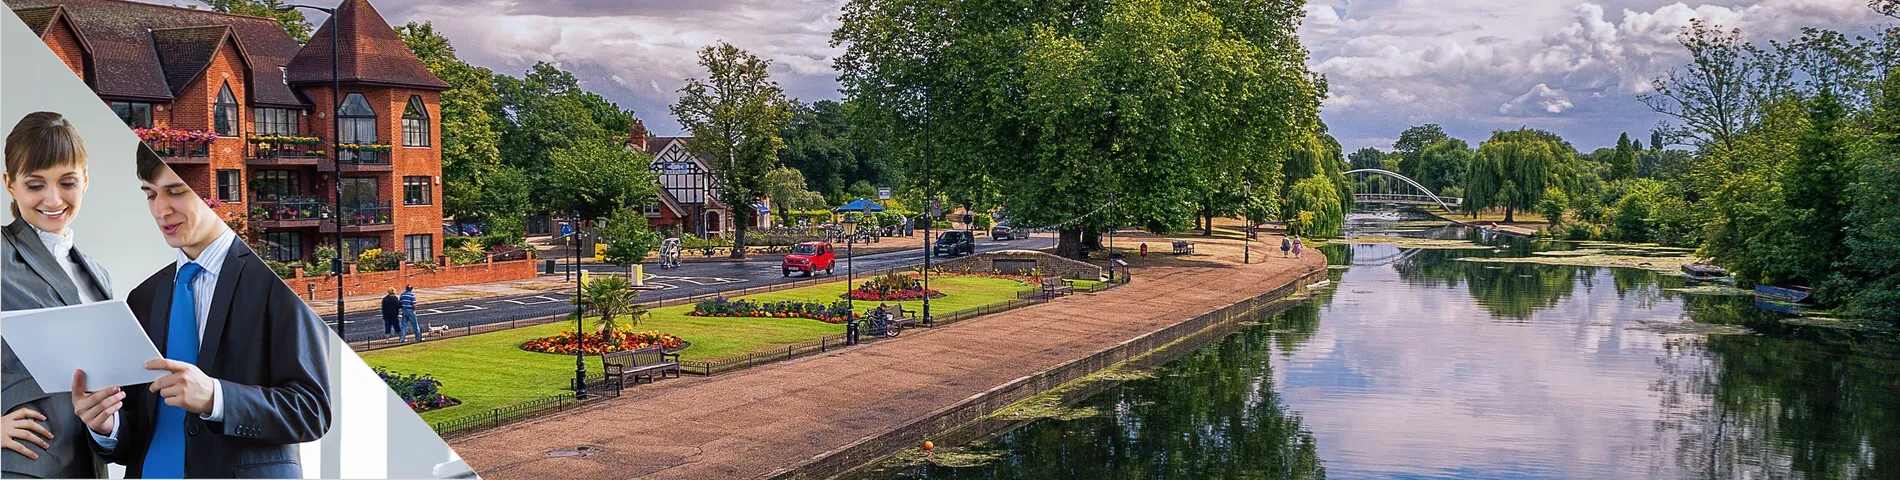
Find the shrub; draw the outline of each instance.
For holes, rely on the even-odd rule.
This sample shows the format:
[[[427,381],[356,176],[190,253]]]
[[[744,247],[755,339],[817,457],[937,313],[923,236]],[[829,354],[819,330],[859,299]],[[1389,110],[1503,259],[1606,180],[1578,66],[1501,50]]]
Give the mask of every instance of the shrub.
[[[683,345],[683,340],[676,336],[655,331],[639,332],[618,331],[577,334],[573,331],[565,331],[558,335],[531,340],[521,345],[524,350],[543,353],[565,354],[570,355],[575,353],[596,354],[638,349],[650,346],[663,346],[670,351],[679,348]]]
[[[467,236],[448,236],[443,238],[443,244],[445,249],[462,249],[467,247],[473,239]]]
[[[716,317],[759,317],[782,318],[806,318],[820,320],[832,323],[841,323],[851,311],[848,302],[839,301],[829,305],[814,301],[786,301],[762,303],[749,300],[731,300],[721,297],[699,301],[689,316]]]
[[[376,366],[375,371],[391,390],[398,394],[412,410],[419,412],[457,405],[461,402],[441,394],[441,382],[426,374],[400,374]]]
[[[363,251],[358,257],[358,271],[365,272],[376,272],[396,270],[406,258],[401,251],[385,251],[379,248],[374,248]]]
[[[480,251],[467,248],[452,248],[444,251],[449,258],[450,265],[468,265],[482,263],[486,257],[484,253]]]

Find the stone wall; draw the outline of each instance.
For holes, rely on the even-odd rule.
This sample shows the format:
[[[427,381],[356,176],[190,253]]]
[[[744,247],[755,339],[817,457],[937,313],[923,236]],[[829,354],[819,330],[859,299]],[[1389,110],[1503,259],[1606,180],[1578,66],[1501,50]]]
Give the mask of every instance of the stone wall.
[[[1059,276],[1063,278],[1074,279],[1097,280],[1104,276],[1105,271],[1103,267],[1038,251],[1022,250],[1005,250],[1002,251],[982,253],[965,257],[937,262],[932,265],[948,272],[960,272],[966,269],[970,272],[990,272],[997,270],[996,262],[1000,260],[1006,263],[1028,261],[1033,261],[1038,269],[1046,275]]]

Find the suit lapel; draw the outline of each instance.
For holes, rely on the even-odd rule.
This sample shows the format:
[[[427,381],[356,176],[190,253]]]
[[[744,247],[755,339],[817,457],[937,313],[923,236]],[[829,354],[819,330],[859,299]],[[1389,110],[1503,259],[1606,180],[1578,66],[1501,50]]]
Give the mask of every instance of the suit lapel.
[[[238,283],[251,254],[250,250],[241,243],[233,240],[227,252],[219,273],[211,307],[207,320],[206,329],[200,345],[200,366],[214,365],[220,351],[222,335],[225,330]]]
[[[167,354],[168,330],[171,306],[173,301],[172,295],[176,288],[176,273],[177,263],[170,264],[158,274],[169,280],[163,284],[169,287],[161,291],[152,292],[151,310],[148,314],[148,320],[143,326],[148,336],[153,342],[163,356]]]
[[[107,271],[89,257],[80,253],[76,246],[73,251],[74,261],[79,263],[92,281],[86,286],[93,289],[98,298],[108,300],[114,298]]]
[[[64,270],[60,268],[52,255],[46,248],[36,232],[23,219],[17,219],[6,227],[7,234],[14,236],[14,244],[24,252],[22,256],[26,264],[53,289],[63,305],[76,305],[82,302],[77,289]]]

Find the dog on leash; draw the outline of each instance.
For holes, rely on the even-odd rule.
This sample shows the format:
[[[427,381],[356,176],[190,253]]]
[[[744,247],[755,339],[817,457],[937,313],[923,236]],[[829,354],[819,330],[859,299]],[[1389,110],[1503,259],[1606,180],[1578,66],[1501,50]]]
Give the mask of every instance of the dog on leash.
[[[439,336],[447,334],[449,331],[450,327],[446,325],[428,325],[428,333],[432,336]]]

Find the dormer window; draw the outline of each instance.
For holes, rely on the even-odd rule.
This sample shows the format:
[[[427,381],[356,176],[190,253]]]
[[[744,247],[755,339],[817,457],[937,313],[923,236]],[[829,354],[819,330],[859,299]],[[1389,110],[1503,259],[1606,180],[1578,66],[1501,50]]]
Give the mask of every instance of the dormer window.
[[[426,108],[419,96],[412,95],[409,100],[403,116],[403,145],[407,147],[427,147],[431,145],[431,137],[428,113]]]
[[[227,81],[222,85],[213,105],[214,119],[214,129],[218,135],[227,137],[238,136],[239,114],[239,107]]]

